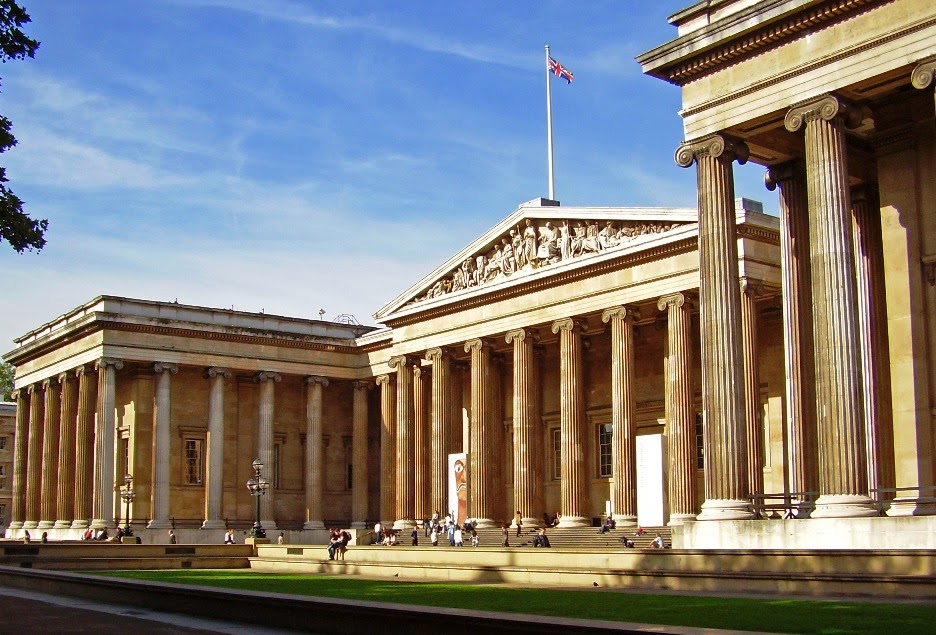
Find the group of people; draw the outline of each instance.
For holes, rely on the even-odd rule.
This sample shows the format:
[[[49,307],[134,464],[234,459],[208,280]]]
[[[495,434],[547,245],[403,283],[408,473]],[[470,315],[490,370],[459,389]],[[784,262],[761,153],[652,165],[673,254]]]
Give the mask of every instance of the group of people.
[[[333,528],[329,530],[329,541],[327,547],[330,561],[336,559],[341,549],[346,548],[352,537],[349,531]]]

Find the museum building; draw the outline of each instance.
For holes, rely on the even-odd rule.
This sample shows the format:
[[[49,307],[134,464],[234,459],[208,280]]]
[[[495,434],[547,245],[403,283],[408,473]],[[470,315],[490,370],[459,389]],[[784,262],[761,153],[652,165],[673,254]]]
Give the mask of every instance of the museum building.
[[[134,477],[130,519],[151,529],[190,528],[191,541],[253,518],[253,501],[245,487],[258,457],[272,486],[259,500],[261,524],[313,541],[327,523],[366,528],[378,520],[403,529],[437,511],[453,510],[451,457],[463,456],[466,483],[463,513],[490,527],[521,514],[527,527],[558,511],[562,527],[586,526],[609,512],[622,524],[671,524],[675,546],[904,546],[893,537],[914,535],[906,544],[935,547],[933,414],[936,391],[936,278],[934,74],[936,67],[936,7],[923,0],[705,0],[671,16],[678,37],[638,58],[645,72],[682,87],[685,142],[676,149],[676,164],[698,171],[698,209],[576,208],[545,199],[529,201],[374,314],[382,328],[102,296],[26,334],[4,358],[16,366],[17,412],[8,536],[35,528],[62,536],[121,522],[124,473]],[[762,214],[759,203],[734,199],[732,162],[749,161],[765,165],[767,186],[779,192],[780,219]]]

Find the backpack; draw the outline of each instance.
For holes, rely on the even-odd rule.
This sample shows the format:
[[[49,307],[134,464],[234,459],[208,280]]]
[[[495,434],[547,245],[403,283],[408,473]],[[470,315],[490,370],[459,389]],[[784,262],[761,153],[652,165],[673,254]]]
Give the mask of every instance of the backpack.
[[[350,541],[352,537],[350,533],[347,531],[342,531],[341,535],[342,539],[346,544]]]

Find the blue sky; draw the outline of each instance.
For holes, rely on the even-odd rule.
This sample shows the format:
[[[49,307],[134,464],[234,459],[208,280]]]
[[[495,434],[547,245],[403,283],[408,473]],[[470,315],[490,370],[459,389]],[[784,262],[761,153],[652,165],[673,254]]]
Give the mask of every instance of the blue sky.
[[[576,75],[573,84],[553,83],[556,193],[564,206],[695,206],[695,171],[677,168],[672,157],[682,137],[678,88],[642,74],[633,57],[676,36],[666,16],[690,4],[691,0],[562,2],[549,0],[500,2],[232,0],[20,0],[33,19],[26,32],[43,42],[35,59],[1,66],[0,111],[12,119],[19,145],[0,158],[29,214],[51,222],[44,251],[20,255],[0,244],[0,264],[6,283],[5,310],[0,313],[0,341],[11,351],[12,339],[103,293],[312,318],[352,314],[362,323],[374,324],[371,314],[527,200],[547,195],[544,45]],[[736,169],[737,195],[764,201],[768,211],[776,208],[775,196],[763,190],[761,167]]]

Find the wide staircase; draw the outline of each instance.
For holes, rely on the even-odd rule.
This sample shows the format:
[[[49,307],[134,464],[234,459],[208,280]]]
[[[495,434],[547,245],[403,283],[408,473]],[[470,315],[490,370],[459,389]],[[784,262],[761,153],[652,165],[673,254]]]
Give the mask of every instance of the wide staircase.
[[[600,533],[599,529],[594,527],[577,527],[573,528],[547,528],[547,534],[551,547],[586,549],[623,549],[622,540],[625,537],[634,544],[634,548],[650,548],[658,532],[664,540],[664,544],[669,548],[672,544],[672,533],[670,527],[644,527],[644,533],[638,536],[635,527],[617,528],[605,533]],[[533,547],[533,537],[538,533],[538,529],[523,529],[520,537],[516,537],[516,528],[510,528],[509,547]],[[500,546],[502,542],[501,528],[484,528],[477,530],[480,546]],[[469,545],[468,539],[464,539],[465,546]],[[440,546],[444,542],[440,538]]]

